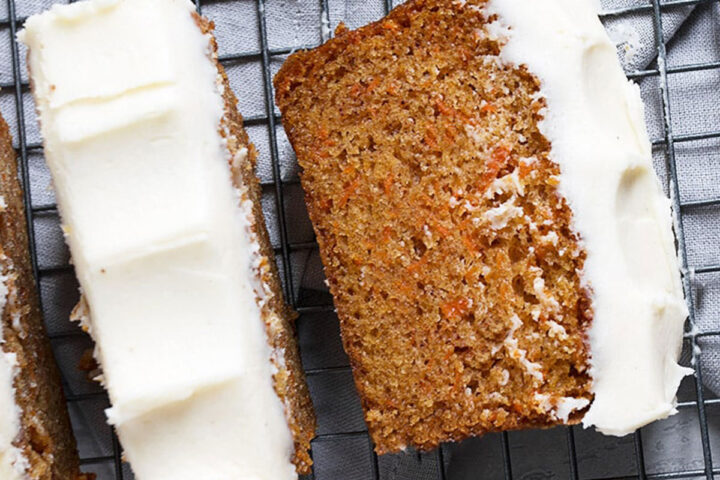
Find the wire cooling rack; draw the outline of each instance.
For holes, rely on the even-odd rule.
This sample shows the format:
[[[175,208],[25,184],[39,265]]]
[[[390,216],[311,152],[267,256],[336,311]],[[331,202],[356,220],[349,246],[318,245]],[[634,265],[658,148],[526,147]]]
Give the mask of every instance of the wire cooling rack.
[[[257,29],[257,48],[237,53],[221,51],[221,62],[228,68],[256,67],[262,106],[260,113],[246,116],[246,125],[261,151],[261,164],[269,174],[262,180],[266,209],[271,209],[277,257],[286,295],[300,314],[298,326],[306,371],[319,418],[319,433],[313,444],[315,471],[310,477],[320,480],[439,479],[621,479],[711,478],[720,472],[713,464],[711,448],[720,432],[713,409],[720,401],[703,387],[698,345],[701,338],[720,337],[720,326],[700,331],[694,328],[696,317],[693,275],[685,275],[683,286],[691,308],[685,343],[697,375],[687,378],[680,391],[679,415],[645,428],[630,437],[614,440],[577,427],[495,434],[457,444],[448,444],[432,452],[376,457],[363,423],[346,359],[339,348],[336,320],[328,293],[304,289],[293,271],[295,254],[311,251],[317,258],[315,241],[293,241],[297,222],[308,224],[299,199],[287,192],[298,189],[297,175],[287,175],[286,157],[292,157],[280,127],[281,119],[273,103],[272,75],[277,66],[296,46],[277,47],[271,28],[273,6],[286,0],[241,0],[248,24]],[[16,147],[19,155],[31,243],[32,265],[40,289],[49,332],[64,375],[64,385],[85,471],[96,471],[100,480],[128,480],[133,478],[114,433],[106,426],[94,431],[92,425],[102,424],[102,409],[108,406],[104,391],[85,379],[77,380],[77,358],[90,343],[83,332],[66,322],[66,312],[78,296],[57,294],[46,279],[59,277],[75,291],[72,268],[67,261],[47,266],[39,257],[43,247],[36,234],[46,221],[57,227],[57,212],[53,201],[42,202],[43,193],[33,189],[32,175],[42,168],[42,146],[38,138],[30,138],[29,129],[35,120],[20,46],[13,39],[38,0],[6,0],[7,15],[0,18],[0,27],[8,36],[12,68],[9,78],[0,77],[5,103],[0,102],[9,121],[14,113]],[[720,264],[689,265],[684,217],[691,209],[719,207],[720,197],[681,202],[676,149],[680,144],[720,138],[720,130],[676,134],[669,86],[674,75],[720,69],[719,61],[668,66],[662,14],[690,6],[713,3],[718,0],[649,0],[602,14],[603,20],[642,15],[653,23],[658,60],[651,69],[627,72],[631,79],[655,78],[663,122],[653,146],[665,161],[667,184],[677,216],[675,223],[682,268],[697,275],[720,273]],[[294,0],[297,8],[317,12],[317,41],[302,47],[311,47],[330,38],[331,0]],[[229,0],[195,0],[198,11],[212,17],[216,6],[234,3]],[[378,17],[393,8],[393,0],[376,0]],[[324,360],[318,361],[312,349],[334,349]],[[453,469],[459,461],[476,465],[476,469]],[[668,461],[677,452],[688,461]],[[67,349],[67,343],[82,345]],[[56,234],[53,241],[63,242]],[[50,321],[60,315],[61,321]]]

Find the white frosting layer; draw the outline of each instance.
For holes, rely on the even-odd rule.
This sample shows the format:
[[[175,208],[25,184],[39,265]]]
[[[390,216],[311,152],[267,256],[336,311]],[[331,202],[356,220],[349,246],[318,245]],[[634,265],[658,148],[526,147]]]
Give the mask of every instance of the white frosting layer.
[[[15,354],[4,352],[2,348],[4,341],[4,335],[2,326],[0,323],[0,480],[26,480],[28,463],[21,450],[14,446],[13,442],[20,432],[20,421],[21,411],[16,402],[16,392],[14,386],[14,379],[17,372],[17,362]],[[0,272],[0,318],[3,314],[9,292],[7,285],[8,278]],[[0,204],[4,204],[4,200]]]
[[[627,81],[617,59],[615,46],[610,42],[590,0],[489,0],[488,12],[500,17],[491,32],[509,36],[500,57],[510,64],[527,66],[541,81],[541,92],[548,105],[540,130],[552,143],[551,158],[561,166],[560,188],[574,212],[574,225],[582,237],[587,254],[583,277],[592,290],[594,318],[590,333],[591,371],[595,398],[583,421],[585,426],[593,425],[605,434],[624,435],[652,421],[675,413],[675,395],[681,379],[691,371],[677,364],[681,346],[683,325],[687,312],[682,290],[671,224],[670,202],[664,195],[653,170],[650,144],[644,124],[643,107],[637,86]],[[567,403],[561,410],[583,407]]]
[[[232,186],[228,150],[218,131],[224,107],[215,66],[209,57],[209,37],[202,35],[192,16],[193,6],[189,0],[95,0],[59,6],[28,20],[19,38],[30,47],[29,62],[45,145],[66,233],[79,280],[91,312],[90,328],[113,408],[107,411],[138,479],[284,480],[297,478],[290,459],[294,447],[282,404],[272,388],[271,354],[256,296],[252,254],[258,250],[249,230],[250,207]]]

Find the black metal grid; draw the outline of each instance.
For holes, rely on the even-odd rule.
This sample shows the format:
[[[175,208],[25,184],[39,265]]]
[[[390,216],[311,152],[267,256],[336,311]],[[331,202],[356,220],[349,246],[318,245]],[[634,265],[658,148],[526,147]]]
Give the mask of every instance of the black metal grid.
[[[718,0],[648,0],[647,4],[602,12],[601,19],[645,13],[652,15],[658,59],[656,68],[627,72],[627,77],[637,80],[648,77],[658,77],[663,113],[663,135],[652,140],[653,147],[663,148],[668,176],[668,187],[676,215],[674,223],[683,271],[704,274],[720,272],[720,264],[710,264],[692,268],[688,266],[685,232],[683,226],[683,213],[689,209],[720,206],[720,197],[681,203],[675,150],[676,144],[720,137],[720,130],[677,135],[673,132],[668,77],[680,73],[720,69],[720,62],[711,62],[668,66],[665,41],[662,31],[662,13],[680,7],[712,3]],[[333,312],[332,303],[304,305],[296,301],[292,273],[291,254],[297,251],[318,248],[315,242],[293,243],[289,241],[284,189],[298,180],[282,180],[276,127],[281,120],[274,107],[271,62],[289,53],[296,48],[269,48],[266,5],[277,0],[255,0],[260,49],[255,51],[220,56],[222,64],[257,61],[261,62],[265,115],[246,117],[246,125],[266,125],[268,133],[273,180],[263,183],[263,188],[272,190],[277,216],[280,245],[274,249],[279,258],[286,298],[293,299],[293,305],[302,317],[311,314]],[[33,270],[39,287],[41,278],[73,270],[70,265],[39,266],[34,229],[36,215],[56,211],[55,204],[34,205],[31,198],[29,160],[31,153],[43,151],[40,143],[28,143],[23,97],[29,94],[29,87],[21,72],[20,49],[14,38],[26,19],[16,14],[16,5],[23,0],[6,0],[7,18],[0,21],[0,28],[9,29],[13,67],[13,82],[0,83],[0,89],[13,92],[18,126],[16,142],[20,161],[20,174],[24,190]],[[695,328],[695,314],[692,275],[683,275],[683,287],[690,306],[690,315],[684,340],[691,348],[696,374],[693,379],[695,399],[678,404],[679,409],[697,409],[702,449],[702,467],[697,469],[668,471],[650,474],[646,472],[642,430],[633,435],[636,475],[616,478],[659,479],[700,478],[713,479],[720,469],[713,467],[706,408],[711,405],[720,404],[720,399],[708,398],[702,387],[702,372],[697,345],[701,337],[720,337],[720,326],[700,333]],[[110,442],[113,452],[109,455],[82,458],[81,463],[86,467],[99,464],[112,464],[116,480],[128,478],[121,459],[121,448],[113,432]],[[565,428],[567,454],[569,461],[568,479],[580,479],[575,428]],[[509,435],[503,432],[500,436],[504,479],[514,479]],[[319,434],[313,444],[351,437],[367,438],[370,448],[373,444],[365,430]],[[329,17],[329,0],[299,0],[320,3],[321,15],[318,21],[322,41],[328,40],[328,33],[321,26]],[[105,396],[103,392],[74,394],[65,383],[69,405]],[[443,446],[436,453],[438,478],[445,480],[447,476]],[[373,452],[367,479],[380,480],[378,457]],[[348,366],[306,369],[308,377],[328,372],[349,370]],[[51,335],[52,341],[85,335],[78,330]],[[194,0],[200,14],[205,4],[229,0]],[[385,13],[400,1],[383,0]]]

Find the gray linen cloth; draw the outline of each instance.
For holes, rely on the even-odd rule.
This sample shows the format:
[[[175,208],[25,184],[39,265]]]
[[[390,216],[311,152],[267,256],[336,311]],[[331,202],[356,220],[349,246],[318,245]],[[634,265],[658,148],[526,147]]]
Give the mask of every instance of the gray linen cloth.
[[[327,39],[341,20],[353,29],[383,16],[384,0],[327,0],[329,15],[323,16],[321,0],[266,0],[267,40],[271,50],[314,46]],[[281,126],[277,125],[278,155],[285,199],[283,207],[292,249],[289,266],[295,302],[301,306],[330,302],[317,250],[308,245],[314,238],[297,180],[298,166]],[[98,393],[101,389],[76,368],[80,356],[92,345],[87,337],[65,334],[76,329],[66,319],[77,298],[77,284],[70,270],[61,269],[42,274],[41,285],[44,311],[67,388],[71,396]],[[720,311],[720,273],[693,273],[692,268],[719,263],[720,217],[717,207],[686,207],[682,212],[699,332],[717,330]],[[663,33],[668,47],[668,67],[720,61],[720,4],[707,2],[699,5],[678,5],[663,10]],[[670,74],[669,85],[673,132],[678,136],[720,130],[720,70],[709,70]],[[686,407],[676,416],[643,429],[646,467],[651,474],[703,467],[696,410]],[[629,6],[650,5],[649,0],[602,0],[603,19],[627,73],[657,67],[652,12],[612,15]],[[532,479],[569,478],[565,430],[558,428],[546,431],[513,432],[509,436],[514,478]],[[250,121],[247,128],[260,153],[258,173],[263,182],[272,182],[270,135],[266,122],[251,119],[265,116],[268,110],[263,87],[263,69],[259,57],[226,64],[233,88],[239,96],[241,113]],[[319,433],[326,434],[364,430],[362,414],[349,371],[343,369],[308,377],[319,418]],[[677,143],[676,149],[682,203],[720,197],[720,138]],[[203,0],[201,10],[215,22],[221,55],[256,52],[261,48],[257,5],[255,0]],[[613,478],[637,473],[632,438],[611,438],[575,427],[580,478]],[[314,443],[315,477],[322,480],[373,479],[371,450],[365,435],[323,438]],[[444,461],[449,479],[487,479],[504,478],[501,444],[497,434],[444,447]],[[303,314],[298,324],[304,364],[307,369],[347,365],[340,343],[336,318],[332,313]],[[91,395],[72,404],[71,413],[83,458],[112,455],[112,435],[103,415],[107,399]],[[379,478],[394,480],[432,480],[439,478],[438,453],[409,453],[379,457]],[[38,258],[42,268],[66,265],[69,259],[54,210],[35,214]],[[646,107],[646,119],[651,139],[660,141],[664,135],[658,77],[652,74],[638,80]],[[54,204],[54,195],[40,149],[30,149],[29,162],[32,199],[35,207]],[[715,337],[700,337],[700,366],[708,390],[720,393],[720,345]],[[9,28],[3,23],[4,35],[0,36],[0,85],[10,85],[13,80]],[[264,188],[264,207],[274,246],[279,246],[279,213],[271,186]],[[22,90],[27,143],[36,144],[41,141],[29,92]],[[14,92],[7,88],[0,92],[0,110],[10,124],[17,144],[18,134]],[[46,9],[54,0],[16,0],[17,15],[23,17]],[[112,461],[88,463],[87,470],[97,472],[100,480],[116,479]],[[656,169],[667,189],[664,145],[654,148]],[[709,408],[710,434],[714,445],[720,438],[720,414]],[[694,399],[693,381],[686,379],[679,394],[681,402]],[[273,55],[270,66],[276,72],[286,55]],[[22,78],[26,80],[24,50],[20,48]],[[133,478],[127,466],[123,466],[124,478]],[[0,12],[0,21],[7,19],[7,10]],[[682,362],[690,363],[687,347]]]

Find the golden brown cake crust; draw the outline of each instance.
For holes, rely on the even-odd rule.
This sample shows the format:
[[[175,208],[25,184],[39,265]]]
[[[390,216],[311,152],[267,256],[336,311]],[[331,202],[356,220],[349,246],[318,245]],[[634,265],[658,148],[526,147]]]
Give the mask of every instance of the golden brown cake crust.
[[[274,376],[274,389],[284,404],[287,419],[294,439],[295,450],[292,460],[299,474],[310,474],[312,470],[312,460],[310,455],[311,441],[315,435],[316,420],[299,353],[295,330],[296,313],[285,303],[273,251],[265,224],[261,201],[261,185],[255,173],[257,153],[242,125],[243,119],[237,108],[238,100],[233,92],[223,67],[217,60],[217,47],[213,37],[212,46],[218,71],[222,81],[225,107],[221,133],[226,139],[231,156],[235,161],[230,165],[233,172],[233,183],[253,204],[252,229],[260,246],[261,262],[257,272],[266,288],[265,299],[261,306],[271,349],[276,353],[272,360],[278,371]],[[204,33],[213,33],[213,24],[203,17],[196,16],[196,20]],[[241,154],[242,149],[246,149],[246,154]]]
[[[21,450],[30,463],[29,477],[33,480],[77,480],[89,478],[79,473],[79,463],[75,441],[71,428],[59,375],[44,327],[29,255],[23,195],[17,176],[17,164],[7,124],[0,117],[0,194],[5,200],[6,208],[0,208],[0,272],[7,277],[8,297],[2,317],[2,325],[5,342],[1,349],[8,353],[14,353],[17,357],[19,371],[15,378],[16,400],[21,409],[21,434],[14,444]]]
[[[593,316],[588,292],[581,278],[586,253],[572,226],[572,212],[558,190],[559,167],[549,159],[550,145],[538,129],[544,103],[539,93],[539,81],[524,68],[505,64],[498,57],[502,45],[487,33],[482,1],[413,0],[393,10],[386,18],[353,32],[339,27],[336,37],[317,49],[292,54],[275,77],[276,101],[283,115],[283,124],[303,170],[302,183],[340,323],[344,346],[349,356],[370,433],[379,453],[397,451],[409,445],[428,450],[443,442],[494,431],[578,422],[584,410],[573,411],[565,420],[561,403],[567,398],[591,401],[586,333]]]

